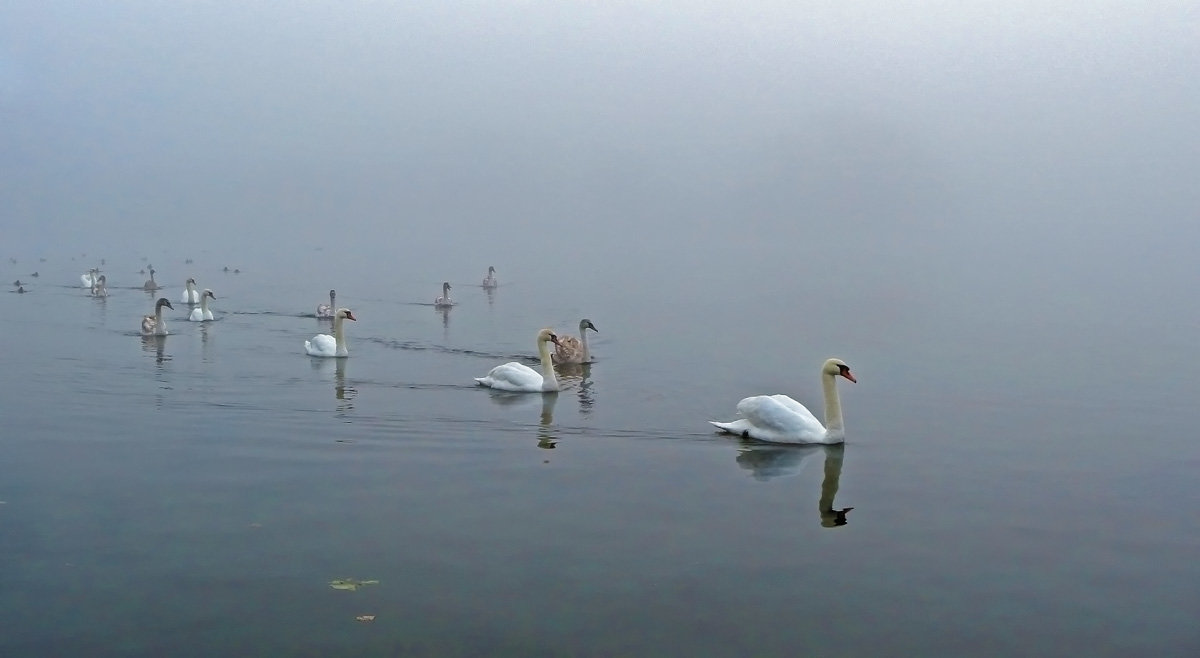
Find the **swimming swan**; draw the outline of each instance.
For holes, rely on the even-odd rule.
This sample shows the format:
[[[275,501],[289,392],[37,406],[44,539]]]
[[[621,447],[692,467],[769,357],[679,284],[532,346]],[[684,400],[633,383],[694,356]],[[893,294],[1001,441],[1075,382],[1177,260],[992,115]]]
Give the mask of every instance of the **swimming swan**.
[[[181,302],[189,304],[195,304],[201,302],[201,296],[197,288],[195,278],[188,278],[185,284],[186,288],[181,298]]]
[[[173,307],[168,299],[164,297],[158,299],[155,305],[155,315],[145,315],[142,320],[141,329],[142,335],[155,335],[164,336],[168,334],[166,323],[162,316],[162,308],[165,306],[173,310]]]
[[[147,291],[151,291],[158,290],[159,287],[154,278],[155,270],[151,265],[149,271],[150,279],[145,282],[143,286],[143,290]]]
[[[86,288],[93,288],[99,270],[96,268],[92,268],[86,273],[81,275],[82,286]]]
[[[559,389],[551,358],[549,343],[558,344],[558,338],[548,327],[539,331],[537,338],[537,346],[541,363],[542,374],[518,362],[510,362],[495,367],[484,377],[474,379],[478,384],[499,390],[518,392],[557,392]]]
[[[209,298],[215,300],[215,296],[212,290],[206,288],[201,295],[200,300],[200,307],[192,309],[188,319],[193,322],[212,321],[214,318],[213,313],[209,310],[208,303]]]
[[[556,363],[565,364],[579,364],[591,362],[586,335],[586,328],[599,332],[591,321],[585,318],[580,321],[579,326],[580,334],[579,338],[569,335],[560,335],[553,357]]]
[[[343,327],[345,318],[356,322],[355,316],[349,308],[338,308],[333,321],[333,335],[321,334],[314,336],[311,341],[305,341],[305,350],[308,355],[318,357],[348,357],[348,351]]]
[[[826,425],[822,424],[805,406],[785,395],[759,396],[748,397],[738,402],[737,411],[743,418],[728,422],[708,421],[713,425],[726,432],[773,443],[812,443],[829,444],[842,443],[844,439],[844,428],[840,401],[835,382],[835,376],[841,376],[852,382],[857,382],[848,366],[840,359],[830,358],[824,362],[821,371]]]
[[[442,308],[451,307],[454,303],[449,296],[449,292],[451,285],[447,282],[442,283],[443,294],[435,299],[434,306]]]
[[[498,286],[498,283],[494,275],[495,274],[495,270],[494,266],[489,266],[487,275],[482,282],[482,287],[487,288],[494,288]]]
[[[316,317],[324,319],[332,319],[336,308],[335,299],[335,290],[331,289],[329,292],[329,304],[319,304],[316,309]]]
[[[102,274],[93,280],[90,293],[92,296],[101,297],[107,297],[108,295],[106,284],[106,276]]]

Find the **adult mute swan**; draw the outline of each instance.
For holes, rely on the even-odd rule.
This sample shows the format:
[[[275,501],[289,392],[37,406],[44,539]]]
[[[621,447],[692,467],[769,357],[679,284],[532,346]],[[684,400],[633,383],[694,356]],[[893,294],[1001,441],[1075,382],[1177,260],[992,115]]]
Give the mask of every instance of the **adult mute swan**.
[[[560,335],[553,356],[555,362],[565,364],[579,364],[591,362],[586,335],[587,328],[599,332],[592,322],[585,318],[580,321],[579,326],[580,338],[569,335]]]
[[[189,304],[198,304],[201,300],[201,295],[197,288],[196,282],[194,278],[188,278],[185,284],[185,290],[181,298],[181,302]]]
[[[449,296],[449,291],[452,287],[447,281],[442,284],[443,293],[442,296],[436,298],[434,302],[435,307],[444,308],[451,307],[454,303]]]
[[[142,320],[141,331],[142,335],[159,335],[164,336],[168,334],[166,323],[162,316],[162,309],[164,306],[173,310],[173,307],[168,299],[164,297],[158,299],[155,305],[155,315],[145,315]]]
[[[474,378],[478,384],[499,390],[518,392],[557,392],[559,388],[552,362],[549,343],[558,344],[558,339],[551,329],[546,328],[539,331],[536,341],[541,363],[542,374],[518,362],[509,362],[493,368],[485,377]]]
[[[350,309],[346,308],[338,308],[333,321],[333,335],[321,334],[314,336],[312,340],[304,342],[307,355],[318,357],[348,357],[348,351],[344,331],[344,320],[357,321]]]
[[[857,382],[848,366],[840,359],[830,358],[824,362],[821,372],[826,422],[824,426],[805,406],[785,395],[759,396],[748,397],[738,402],[737,411],[743,418],[728,422],[708,421],[713,425],[727,432],[772,443],[812,443],[829,444],[842,443],[844,439],[844,428],[840,401],[834,378],[840,376],[852,382]]]
[[[494,266],[489,266],[487,275],[482,282],[482,287],[487,288],[494,288],[498,286],[498,283],[494,275],[495,274],[495,270]]]
[[[106,287],[106,276],[102,274],[95,278],[91,287],[90,295],[98,297],[107,297],[108,293]]]
[[[208,299],[216,300],[213,291],[209,289],[205,289],[201,295],[200,300],[200,307],[192,309],[188,319],[194,322],[211,321],[215,318],[208,306]]]
[[[154,291],[160,289],[154,278],[156,270],[150,265],[149,270],[150,279],[145,282],[143,286],[143,290],[148,291]]]
[[[99,270],[97,268],[93,268],[81,275],[82,286],[86,288],[93,288]]]
[[[323,319],[332,319],[335,314],[336,305],[335,302],[335,290],[331,289],[329,292],[329,304],[319,304],[316,308],[316,317]]]

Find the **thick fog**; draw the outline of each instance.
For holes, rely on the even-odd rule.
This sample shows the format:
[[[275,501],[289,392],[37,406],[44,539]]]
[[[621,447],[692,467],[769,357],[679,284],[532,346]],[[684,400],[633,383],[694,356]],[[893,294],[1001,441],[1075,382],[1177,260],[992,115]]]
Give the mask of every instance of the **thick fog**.
[[[807,261],[846,263],[845,276],[907,272],[932,285],[945,278],[1002,296],[1008,277],[1061,280],[1132,300],[1189,289],[1196,272],[1200,94],[1200,10],[1194,2],[529,2],[199,2],[39,2],[0,6],[0,225],[6,257],[196,254],[269,266],[272,255],[321,249],[362,259],[448,259],[478,268],[546,253],[548,267],[590,259],[595,270],[635,261],[696,265],[768,257],[802,277]]]

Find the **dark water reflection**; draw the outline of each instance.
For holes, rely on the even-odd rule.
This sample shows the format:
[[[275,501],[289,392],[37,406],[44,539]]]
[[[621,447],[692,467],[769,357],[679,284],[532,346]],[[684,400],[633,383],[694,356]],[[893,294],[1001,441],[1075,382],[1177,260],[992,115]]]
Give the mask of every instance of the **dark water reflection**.
[[[737,452],[736,461],[740,467],[749,471],[756,480],[763,481],[798,475],[807,463],[816,459],[819,454],[823,459],[823,472],[817,506],[821,527],[838,527],[846,525],[848,512],[854,507],[834,508],[834,501],[838,491],[842,473],[845,450],[845,444],[812,446],[779,446],[742,440]]]

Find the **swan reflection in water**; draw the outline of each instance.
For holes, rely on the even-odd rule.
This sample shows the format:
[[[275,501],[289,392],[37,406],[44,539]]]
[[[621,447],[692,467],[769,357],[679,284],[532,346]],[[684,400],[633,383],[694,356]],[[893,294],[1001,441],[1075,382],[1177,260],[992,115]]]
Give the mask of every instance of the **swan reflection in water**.
[[[835,527],[847,525],[847,513],[855,508],[851,507],[834,509],[834,500],[838,491],[843,464],[845,445],[782,446],[750,441],[741,441],[736,459],[739,466],[749,471],[756,480],[765,481],[776,477],[796,475],[801,472],[805,464],[818,454],[822,454],[824,458],[823,475],[818,503],[819,518],[822,527]]]
[[[554,366],[563,390],[567,390],[571,386],[575,386],[580,405],[580,412],[585,415],[590,413],[594,404],[593,383],[590,379],[590,363],[577,364],[559,363]]]
[[[554,409],[559,397],[558,392],[549,392],[536,396],[520,393],[489,389],[489,397],[494,403],[508,407],[537,407],[537,398],[540,398],[540,414],[537,435],[537,447],[545,449],[556,449],[558,438],[553,425],[553,417]]]
[[[335,408],[339,415],[355,410],[353,400],[357,393],[357,389],[346,384],[346,370],[348,359],[335,359],[332,365],[334,369],[334,390],[335,398],[338,402]],[[330,366],[331,359],[311,359],[311,366],[314,371],[326,371]]]
[[[154,354],[156,363],[160,365],[170,360],[170,356],[164,354],[167,335],[152,335],[142,335],[142,348],[145,352]]]

